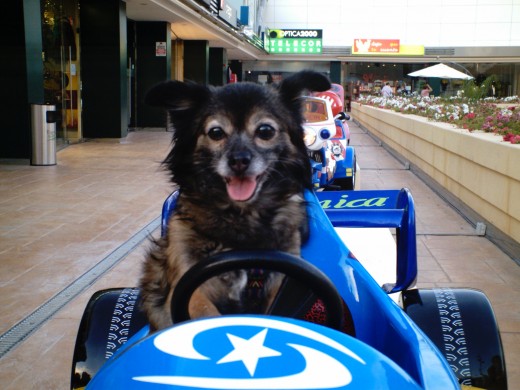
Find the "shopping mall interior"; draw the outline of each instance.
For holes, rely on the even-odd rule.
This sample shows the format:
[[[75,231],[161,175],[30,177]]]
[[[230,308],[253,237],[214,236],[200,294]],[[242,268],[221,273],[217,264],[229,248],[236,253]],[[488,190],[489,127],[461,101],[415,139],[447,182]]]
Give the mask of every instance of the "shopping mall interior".
[[[158,111],[143,104],[143,97],[147,89],[157,82],[167,79],[190,80],[206,84],[218,85],[242,80],[260,83],[277,82],[286,75],[302,69],[312,69],[325,73],[333,82],[345,85],[346,99],[353,100],[361,94],[378,93],[383,83],[389,82],[395,90],[399,85],[403,93],[412,93],[422,80],[407,76],[411,72],[436,63],[442,62],[474,77],[477,83],[494,74],[497,78],[490,96],[510,96],[518,93],[520,78],[520,48],[515,46],[455,47],[411,45],[400,39],[381,39],[378,45],[401,45],[387,52],[359,53],[352,41],[340,46],[330,39],[335,34],[322,25],[319,29],[310,29],[308,20],[283,22],[282,12],[295,13],[281,1],[243,1],[189,0],[156,2],[132,0],[26,0],[7,5],[10,18],[2,27],[9,60],[0,64],[5,90],[13,91],[23,86],[23,94],[4,94],[4,108],[13,114],[4,119],[0,158],[29,159],[31,154],[31,105],[52,105],[58,113],[56,136],[59,148],[85,139],[123,137],[134,128],[155,127],[164,125],[164,119]],[[451,95],[456,93],[462,80],[430,79],[435,95]],[[273,32],[283,31],[284,24],[296,31],[305,31],[318,39],[279,39]],[[317,48],[296,53],[294,46]],[[339,2],[343,14],[349,10]],[[393,38],[399,38],[396,34],[386,33]]]

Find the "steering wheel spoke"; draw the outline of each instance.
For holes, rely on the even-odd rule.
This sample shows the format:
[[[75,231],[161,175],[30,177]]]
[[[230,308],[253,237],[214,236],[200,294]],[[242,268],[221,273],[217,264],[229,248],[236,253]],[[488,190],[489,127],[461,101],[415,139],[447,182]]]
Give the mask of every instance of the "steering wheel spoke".
[[[313,305],[317,298],[311,289],[307,286],[305,286],[294,279],[286,277],[283,282],[273,301],[267,310],[265,314],[290,317],[295,318],[303,318],[308,311]]]
[[[343,301],[330,279],[318,268],[301,258],[284,252],[274,251],[231,251],[221,253],[201,261],[195,265],[182,276],[174,290],[171,303],[171,310],[173,323],[179,323],[190,319],[189,308],[190,300],[193,293],[199,286],[209,279],[227,272],[243,269],[261,269],[281,273],[286,275],[281,287],[265,314],[276,315],[297,318],[302,318],[318,297],[322,301],[326,309],[327,316],[325,325],[338,330],[342,330],[345,311]]]

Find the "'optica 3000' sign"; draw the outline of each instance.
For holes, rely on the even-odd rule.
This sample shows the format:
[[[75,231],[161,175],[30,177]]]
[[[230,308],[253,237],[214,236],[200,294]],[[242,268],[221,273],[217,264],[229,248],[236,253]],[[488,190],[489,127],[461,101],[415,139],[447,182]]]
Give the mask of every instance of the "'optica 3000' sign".
[[[292,29],[273,29],[266,32],[266,50],[272,54],[321,54],[322,50],[322,30]]]

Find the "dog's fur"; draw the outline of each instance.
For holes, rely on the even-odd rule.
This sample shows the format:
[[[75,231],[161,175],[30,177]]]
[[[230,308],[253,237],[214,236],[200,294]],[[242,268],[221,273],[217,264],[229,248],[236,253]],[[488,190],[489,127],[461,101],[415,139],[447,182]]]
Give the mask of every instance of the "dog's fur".
[[[307,223],[303,193],[304,189],[311,188],[311,170],[303,138],[300,96],[305,91],[322,91],[331,88],[326,76],[306,70],[287,78],[276,87],[245,83],[232,84],[216,88],[174,81],[165,82],[152,88],[147,95],[147,104],[167,108],[169,127],[173,132],[173,147],[164,162],[180,192],[175,211],[169,221],[167,236],[155,241],[147,256],[140,284],[142,295],[142,307],[149,319],[152,329],[161,329],[171,325],[170,303],[173,290],[180,277],[197,261],[226,250],[252,249],[285,251],[298,255],[307,227]],[[210,280],[195,292],[190,303],[190,315],[194,317],[216,315],[229,306],[248,306],[243,301],[247,276],[245,271],[236,271]],[[280,278],[271,274],[265,284],[264,300],[272,299]]]

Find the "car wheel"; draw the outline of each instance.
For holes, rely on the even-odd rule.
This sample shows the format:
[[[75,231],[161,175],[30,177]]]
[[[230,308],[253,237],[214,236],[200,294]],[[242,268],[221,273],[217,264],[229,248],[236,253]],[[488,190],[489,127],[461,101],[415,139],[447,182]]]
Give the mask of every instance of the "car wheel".
[[[497,324],[491,305],[487,297],[479,290],[441,288],[428,290],[409,290],[403,293],[404,310],[445,356],[457,377],[461,385],[470,386],[485,389],[507,389],[507,381],[503,349]]]
[[[354,190],[355,186],[356,174],[356,160],[354,157],[353,164],[353,173],[352,177],[347,177],[334,179],[333,184],[335,187],[339,187],[341,191],[342,190]]]
[[[91,297],[81,320],[76,341],[73,358],[71,378],[71,389],[77,389],[84,388],[105,362],[130,338],[148,323],[145,315],[138,308],[139,288],[117,288],[98,291]]]

